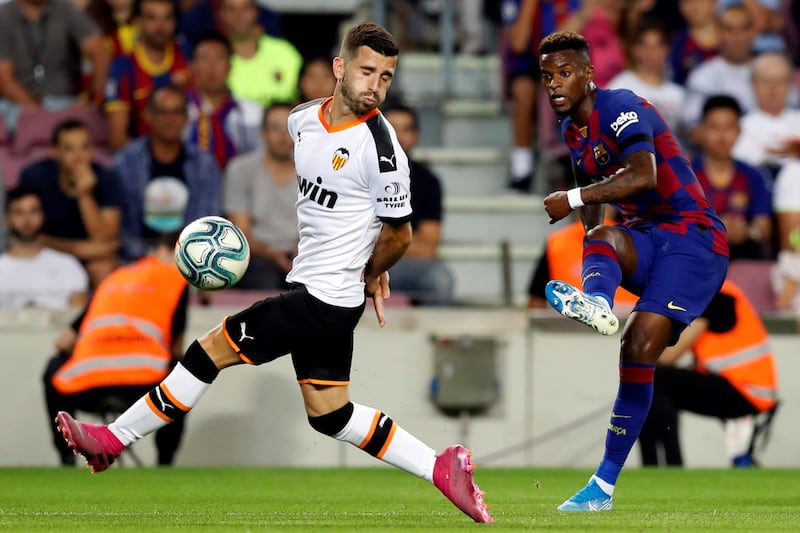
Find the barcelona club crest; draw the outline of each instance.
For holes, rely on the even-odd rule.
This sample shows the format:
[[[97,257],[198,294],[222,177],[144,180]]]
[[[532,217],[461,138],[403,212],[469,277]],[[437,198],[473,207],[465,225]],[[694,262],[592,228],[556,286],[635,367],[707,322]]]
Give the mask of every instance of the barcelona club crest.
[[[593,153],[595,161],[600,165],[605,165],[609,162],[610,158],[608,153],[605,147],[602,142],[601,142],[593,146]]]
[[[334,152],[332,160],[332,166],[334,171],[338,171],[345,165],[349,158],[349,152],[346,148],[340,147]]]

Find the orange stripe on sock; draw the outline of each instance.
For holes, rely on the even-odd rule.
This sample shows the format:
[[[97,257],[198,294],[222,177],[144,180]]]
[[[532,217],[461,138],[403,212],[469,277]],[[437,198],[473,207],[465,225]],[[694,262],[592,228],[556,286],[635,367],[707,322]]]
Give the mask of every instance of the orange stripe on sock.
[[[173,394],[169,390],[163,382],[160,386],[169,400],[177,407],[183,412],[187,412],[191,410],[191,408],[183,404],[175,398]]]
[[[174,421],[162,412],[154,405],[152,401],[149,396],[145,396],[145,400],[147,404],[156,415],[168,424]]]
[[[381,459],[388,449],[393,438],[397,425],[396,423],[393,423],[388,436],[387,437],[386,441],[383,446],[379,452],[376,456],[376,458]]]
[[[371,425],[370,430],[364,440],[358,446],[361,450],[365,447],[372,437],[377,427],[380,418],[381,412],[377,410]]]

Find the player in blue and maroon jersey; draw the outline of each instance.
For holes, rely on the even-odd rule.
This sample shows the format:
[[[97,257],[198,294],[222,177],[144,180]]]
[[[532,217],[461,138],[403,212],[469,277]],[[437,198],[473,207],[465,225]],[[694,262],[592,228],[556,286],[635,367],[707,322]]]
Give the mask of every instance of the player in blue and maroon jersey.
[[[598,511],[611,509],[613,491],[619,474],[645,420],[652,400],[654,366],[664,348],[675,343],[684,327],[701,314],[722,285],[727,272],[728,248],[725,227],[707,200],[687,158],[662,117],[650,103],[627,90],[599,90],[593,82],[594,73],[586,40],[575,32],[556,32],[542,40],[539,50],[542,83],[552,108],[561,118],[562,134],[570,150],[577,187],[570,190],[551,193],[543,202],[553,224],[578,207],[585,227],[582,280],[583,290],[558,280],[549,281],[545,292],[549,302],[557,311],[608,336],[616,332],[620,323],[611,310],[614,295],[620,284],[639,297],[622,334],[620,357],[620,386],[608,429],[604,458],[585,487],[558,508],[564,511]],[[603,204],[610,203],[620,211],[623,221],[620,225],[602,225]]]

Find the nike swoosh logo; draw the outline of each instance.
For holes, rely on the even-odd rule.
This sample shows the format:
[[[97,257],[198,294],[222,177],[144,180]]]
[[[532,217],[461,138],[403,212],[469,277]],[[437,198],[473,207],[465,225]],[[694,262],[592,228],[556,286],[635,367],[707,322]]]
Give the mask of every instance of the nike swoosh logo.
[[[670,301],[667,305],[668,309],[682,311],[684,311],[685,313],[686,309],[684,307],[678,306],[673,303],[673,301]]]
[[[612,413],[611,417],[614,418],[631,419],[632,417],[633,416],[625,415],[621,415],[614,413]]]

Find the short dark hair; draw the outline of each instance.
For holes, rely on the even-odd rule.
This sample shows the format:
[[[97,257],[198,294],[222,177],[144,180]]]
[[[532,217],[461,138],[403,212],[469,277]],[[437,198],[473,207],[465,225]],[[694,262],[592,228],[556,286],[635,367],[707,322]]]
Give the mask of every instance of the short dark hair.
[[[199,46],[204,43],[219,43],[225,48],[229,57],[233,52],[232,47],[228,38],[222,33],[216,30],[209,30],[202,33],[196,40],[192,49],[192,57],[193,59]]]
[[[140,16],[142,12],[142,5],[146,2],[154,2],[167,3],[171,4],[172,8],[172,14],[177,23],[179,12],[179,8],[177,0],[134,0],[132,10],[132,14],[134,18]]]
[[[90,133],[90,131],[86,123],[76,118],[68,118],[58,123],[53,130],[51,136],[51,146],[57,146],[60,140],[62,133],[77,130],[84,130]]]
[[[6,192],[5,213],[8,214],[13,203],[27,196],[34,196],[39,199],[41,204],[41,196],[35,188],[25,185],[19,185],[10,189]]]
[[[365,46],[387,57],[399,56],[399,47],[395,39],[390,32],[383,27],[377,24],[369,22],[365,22],[352,27],[347,32],[342,42],[340,55],[346,62],[356,56],[359,48]]]
[[[155,107],[155,100],[158,94],[165,92],[169,92],[180,95],[184,102],[184,106],[188,108],[188,98],[184,90],[178,86],[173,84],[163,86],[153,89],[147,101],[147,110],[153,112]]]
[[[658,20],[651,18],[643,18],[634,28],[630,40],[631,46],[639,43],[645,34],[650,32],[654,32],[658,33],[665,44],[669,45],[670,39],[670,33],[666,26]]]
[[[396,103],[381,111],[385,114],[391,112],[399,112],[404,113],[410,116],[412,120],[412,127],[415,132],[419,132],[419,116],[416,110],[409,106],[402,103]]]
[[[586,61],[590,61],[590,56],[589,45],[586,39],[581,35],[575,32],[569,31],[559,31],[553,33],[541,40],[539,47],[539,55],[542,55],[567,50],[572,50],[585,57]]]
[[[264,108],[262,115],[261,128],[263,129],[266,127],[269,116],[273,110],[280,108],[293,109],[294,104],[286,101],[274,101]]]
[[[727,109],[733,111],[737,116],[737,118],[741,118],[743,112],[739,102],[733,97],[726,95],[713,95],[705,100],[702,110],[702,119],[705,119],[709,113],[717,109]]]

